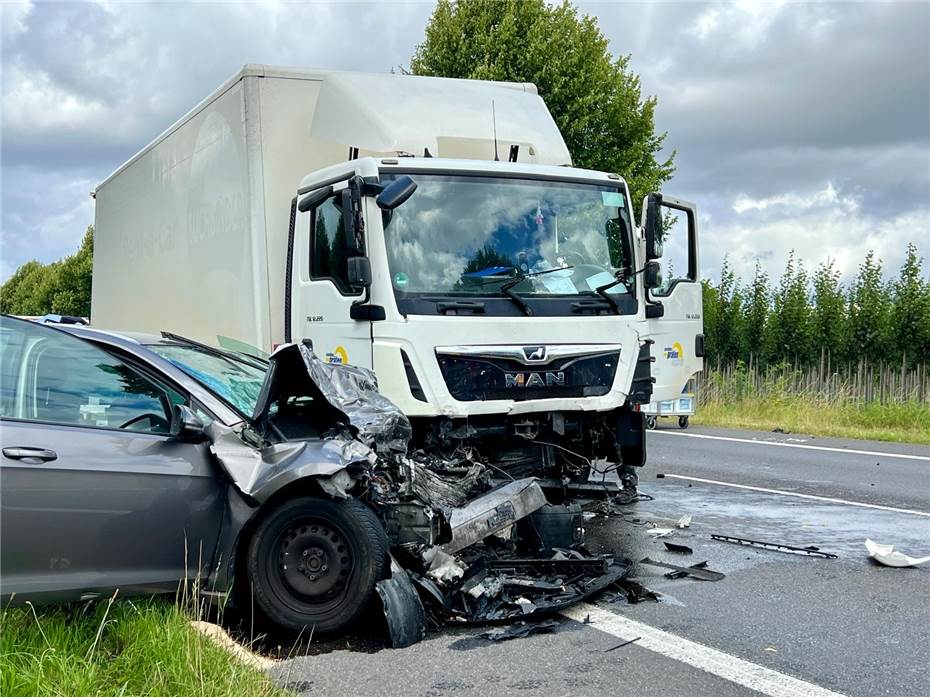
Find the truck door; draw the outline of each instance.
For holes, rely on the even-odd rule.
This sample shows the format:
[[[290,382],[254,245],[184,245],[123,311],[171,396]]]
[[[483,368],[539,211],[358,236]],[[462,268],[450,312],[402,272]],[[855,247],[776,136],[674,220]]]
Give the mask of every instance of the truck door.
[[[364,210],[356,190],[354,200],[348,179],[300,194],[296,200],[293,222],[294,227],[293,244],[290,251],[289,320],[286,324],[286,339],[296,342],[306,339],[312,340],[314,352],[323,360],[333,363],[348,363],[368,368],[372,367],[372,351],[371,322],[367,319],[351,319],[352,305],[363,303],[367,292],[350,284],[348,269],[350,256],[364,251]],[[300,211],[310,202],[314,203],[308,210]],[[353,229],[358,232],[353,243]]]
[[[653,194],[659,202],[661,214],[661,240],[662,254],[660,260],[663,280],[660,286],[647,291],[647,333],[654,341],[652,352],[656,359],[652,371],[655,380],[652,399],[653,403],[677,398],[692,375],[703,369],[703,349],[702,292],[699,269],[696,205],[666,196]],[[643,226],[647,225],[645,208],[643,214]]]

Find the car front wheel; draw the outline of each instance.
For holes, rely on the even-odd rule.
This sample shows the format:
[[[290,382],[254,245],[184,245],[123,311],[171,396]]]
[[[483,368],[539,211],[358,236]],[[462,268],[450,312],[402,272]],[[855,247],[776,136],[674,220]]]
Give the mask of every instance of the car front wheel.
[[[372,598],[376,582],[384,577],[388,552],[388,541],[380,521],[370,509],[356,499],[334,500],[311,497],[301,497],[284,502],[264,518],[257,527],[248,547],[247,571],[251,589],[257,604],[272,621],[291,630],[313,629],[315,633],[331,633],[341,630],[355,620]]]

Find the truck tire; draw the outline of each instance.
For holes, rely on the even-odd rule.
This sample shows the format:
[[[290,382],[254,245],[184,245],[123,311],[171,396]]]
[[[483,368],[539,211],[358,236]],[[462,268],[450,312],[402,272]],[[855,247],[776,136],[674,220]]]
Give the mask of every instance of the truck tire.
[[[687,429],[689,424],[689,416],[680,416],[678,420],[678,424],[681,429]]]
[[[652,430],[656,428],[657,421],[657,417],[653,416],[646,416],[646,425],[647,429]]]
[[[290,499],[274,509],[259,523],[248,545],[247,575],[255,601],[268,618],[281,627],[296,631],[312,628],[315,634],[333,634],[349,625],[371,601],[376,583],[385,576],[389,545],[383,526],[371,510],[355,499],[335,500],[312,497]]]

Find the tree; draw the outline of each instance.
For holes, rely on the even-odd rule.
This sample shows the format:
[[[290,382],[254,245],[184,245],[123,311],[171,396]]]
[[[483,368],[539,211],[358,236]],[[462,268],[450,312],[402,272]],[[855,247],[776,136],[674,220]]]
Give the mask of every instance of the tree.
[[[818,267],[812,278],[814,304],[812,322],[816,344],[813,348],[828,352],[832,363],[842,363],[848,359],[849,337],[849,326],[847,304],[844,291],[839,281],[840,273],[833,260],[829,260]]]
[[[859,272],[849,291],[849,315],[851,340],[850,359],[855,362],[862,359],[877,363],[885,361],[892,357],[888,352],[891,333],[891,298],[882,276],[882,263],[870,249],[864,261],[859,267]]]
[[[667,134],[654,131],[655,97],[642,98],[640,80],[629,68],[629,56],[613,58],[594,18],[580,14],[566,1],[552,7],[542,0],[439,0],[426,30],[424,42],[417,47],[409,68],[416,75],[528,82],[535,82],[564,138],[576,166],[618,173],[625,177],[636,202],[672,176],[674,153],[661,163],[656,157]]]
[[[903,356],[913,365],[930,363],[930,281],[924,278],[922,272],[923,259],[918,257],[916,246],[912,243],[908,243],[906,257],[898,278],[892,283],[893,303],[890,309],[890,334],[898,356]]]
[[[774,360],[787,360],[805,364],[810,361],[813,351],[813,336],[812,311],[808,290],[808,277],[801,261],[796,261],[794,250],[791,250],[785,271],[774,294],[772,315],[768,324],[768,347]]]
[[[77,252],[61,260],[45,265],[35,260],[23,264],[0,288],[0,311],[10,314],[25,315],[43,315],[49,313],[86,317],[90,316],[93,255],[93,226],[89,226]]]
[[[729,259],[725,256],[722,264],[720,281],[717,287],[718,324],[717,348],[721,360],[728,362],[738,360],[740,353],[740,339],[743,322],[743,294],[738,280],[729,263]]]
[[[747,363],[751,361],[757,364],[764,363],[767,357],[764,339],[771,306],[771,293],[768,274],[763,270],[761,263],[757,260],[752,281],[745,292],[744,309],[741,335],[739,345],[741,359]]]
[[[720,333],[719,294],[717,288],[707,279],[701,279],[702,290],[703,324],[705,355],[705,363],[709,365],[715,365],[722,360],[719,349]]]

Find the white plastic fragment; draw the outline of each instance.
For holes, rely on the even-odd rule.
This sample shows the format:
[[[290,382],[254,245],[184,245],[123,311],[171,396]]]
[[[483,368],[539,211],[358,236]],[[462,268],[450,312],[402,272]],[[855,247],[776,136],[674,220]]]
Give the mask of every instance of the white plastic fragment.
[[[647,534],[655,538],[665,537],[671,535],[673,531],[673,528],[660,528],[652,528],[647,530]]]
[[[688,514],[683,516],[678,520],[677,525],[678,528],[686,528],[690,526],[692,519],[692,515]]]
[[[919,558],[911,557],[895,550],[894,545],[877,543],[869,539],[865,539],[865,546],[871,558],[886,566],[900,568],[916,566],[930,561],[930,556]]]

